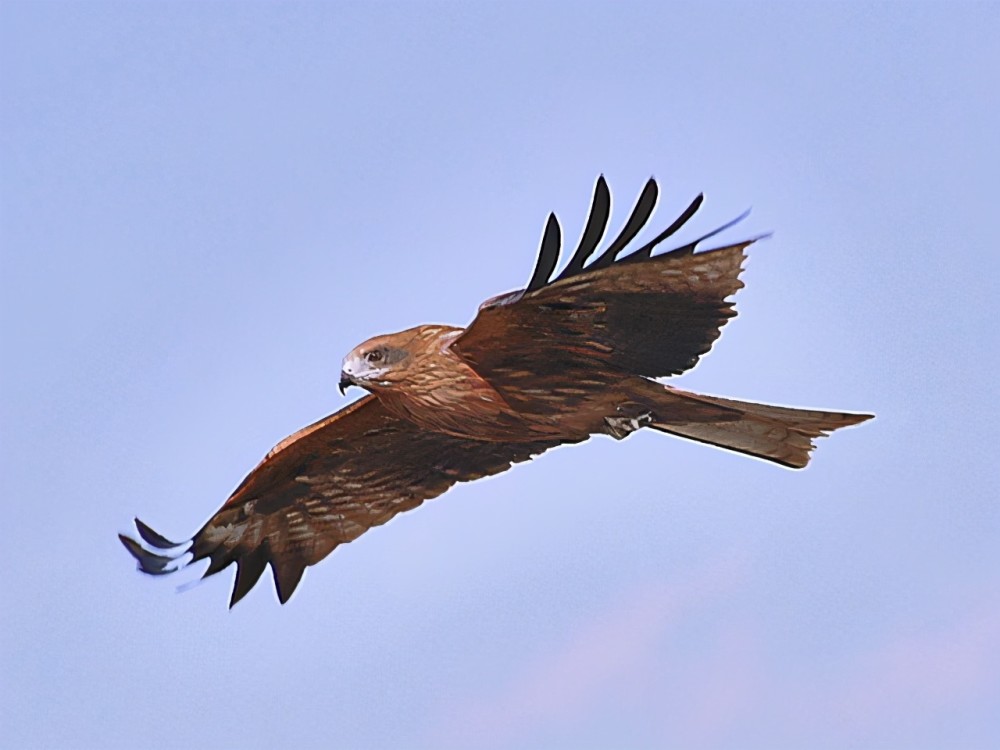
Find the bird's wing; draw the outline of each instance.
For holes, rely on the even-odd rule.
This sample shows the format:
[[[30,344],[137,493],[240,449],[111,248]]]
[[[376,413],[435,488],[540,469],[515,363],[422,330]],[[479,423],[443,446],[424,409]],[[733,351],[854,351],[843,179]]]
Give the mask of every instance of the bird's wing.
[[[554,441],[512,444],[465,440],[424,430],[389,413],[375,396],[368,396],[285,439],[248,475],[223,506],[187,543],[173,543],[136,519],[138,533],[145,544],[121,534],[121,541],[138,561],[140,570],[152,574],[170,573],[194,561],[207,558],[211,561],[203,576],[213,575],[235,562],[237,569],[230,607],[255,585],[267,564],[271,566],[278,597],[283,604],[296,588],[306,567],[320,561],[341,544],[352,541],[372,527],[384,524],[398,513],[415,508],[425,500],[436,497],[456,483],[497,474],[558,444]]]
[[[638,249],[623,255],[652,213],[658,194],[656,182],[650,178],[619,235],[589,265],[585,262],[597,250],[609,218],[610,196],[603,176],[597,182],[590,215],[578,247],[562,271],[555,275],[561,243],[559,225],[554,215],[549,216],[534,272],[526,288],[491,299],[481,305],[476,318],[451,347],[504,393],[526,389],[542,374],[564,379],[568,387],[595,378],[615,379],[625,373],[653,377],[676,375],[694,366],[719,336],[721,328],[736,312],[728,298],[744,285],[739,279],[746,248],[758,238],[707,251],[695,252],[698,244],[744,218],[740,218],[694,241],[655,256],[652,250],[682,227],[701,206],[700,194],[667,229]]]

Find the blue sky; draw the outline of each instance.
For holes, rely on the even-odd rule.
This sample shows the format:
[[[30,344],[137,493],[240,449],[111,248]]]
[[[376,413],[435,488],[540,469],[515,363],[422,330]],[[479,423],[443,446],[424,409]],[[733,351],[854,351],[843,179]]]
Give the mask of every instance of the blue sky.
[[[0,332],[0,483],[8,561],[0,585],[0,745],[19,748],[218,747],[570,748],[631,747],[987,748],[1000,744],[1000,510],[996,456],[996,259],[998,6],[946,4],[679,5],[643,4],[108,4],[7,2],[0,6]],[[170,537],[190,536],[278,439],[346,403],[335,390],[341,356],[366,337],[424,322],[467,323],[479,302],[528,279],[546,212],[557,210],[570,242],[578,235],[597,174],[608,176],[620,221],[650,173],[661,181],[660,227],[701,190],[708,196],[690,236],[754,207],[749,220],[719,240],[775,231],[752,251],[736,318],[701,365],[679,382],[694,390],[768,402],[877,412],[878,420],[824,440],[811,467],[800,473],[656,434],[591,441],[450,493],[362,537],[310,571],[290,604],[279,608],[269,582],[228,612],[229,571],[185,592],[137,573],[115,537],[136,514]]]

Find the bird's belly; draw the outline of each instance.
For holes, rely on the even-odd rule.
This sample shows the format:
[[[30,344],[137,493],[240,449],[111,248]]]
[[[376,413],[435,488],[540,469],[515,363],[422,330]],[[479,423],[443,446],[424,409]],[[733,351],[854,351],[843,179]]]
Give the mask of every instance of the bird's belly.
[[[417,396],[410,393],[380,393],[380,397],[389,410],[427,430],[451,435],[465,439],[510,442],[532,442],[544,438],[564,437],[564,429],[553,419],[537,415],[523,414],[514,410],[500,398],[481,393],[469,392],[458,394],[453,390],[439,388]]]

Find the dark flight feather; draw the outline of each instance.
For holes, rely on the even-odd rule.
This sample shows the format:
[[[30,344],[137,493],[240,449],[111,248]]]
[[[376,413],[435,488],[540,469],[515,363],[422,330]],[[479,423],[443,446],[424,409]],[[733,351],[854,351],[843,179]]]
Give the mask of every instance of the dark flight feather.
[[[592,263],[587,267],[588,271],[600,269],[612,264],[616,259],[617,255],[630,243],[646,224],[651,216],[656,205],[658,197],[658,186],[654,179],[650,178],[645,185],[630,215],[618,236],[611,243],[605,251]]]
[[[737,217],[723,225],[707,233],[683,246],[671,250],[656,257],[677,256],[693,253],[699,244],[705,240],[717,235],[746,219],[751,214],[749,208]],[[769,236],[768,233],[751,238],[754,242]],[[661,238],[657,238],[652,244],[658,243]],[[628,260],[633,258],[629,255]]]
[[[548,218],[541,243],[535,268],[525,291],[529,292],[542,287],[547,283],[558,262],[561,246],[561,229],[556,215],[552,213]]]
[[[588,219],[577,249],[566,266],[556,280],[567,278],[580,272],[583,268],[585,262],[596,249],[604,235],[610,217],[611,201],[610,191],[602,174],[597,180]]]
[[[158,549],[170,549],[182,546],[182,543],[174,542],[160,535],[139,519],[135,517],[134,521],[138,532],[142,539],[152,546]]]
[[[660,243],[674,234],[690,220],[699,209],[704,200],[704,194],[699,194],[685,210],[664,230],[651,241],[626,257],[630,262],[638,260],[645,259],[650,257],[653,249]]]
[[[119,538],[127,550],[136,559],[138,569],[145,573],[152,575],[162,575],[174,572],[175,568],[170,566],[178,559],[174,557],[159,555],[146,550],[133,539],[120,533]]]

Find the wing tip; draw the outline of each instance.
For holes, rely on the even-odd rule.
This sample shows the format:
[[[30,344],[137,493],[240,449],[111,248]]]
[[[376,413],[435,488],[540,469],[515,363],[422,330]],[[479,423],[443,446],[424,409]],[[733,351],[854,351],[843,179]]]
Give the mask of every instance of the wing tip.
[[[275,555],[267,536],[250,545],[246,540],[231,544],[221,544],[203,529],[193,539],[179,543],[164,537],[136,517],[134,522],[137,533],[118,533],[118,539],[137,564],[137,570],[149,575],[160,576],[175,572],[198,560],[208,559],[209,564],[198,579],[187,586],[194,585],[236,563],[236,569],[228,604],[230,610],[257,586],[266,567],[271,566],[278,601],[283,605],[287,603],[301,582],[308,561],[296,553]]]
[[[138,570],[149,575],[165,575],[173,572],[185,566],[188,562],[182,562],[182,558],[187,554],[190,542],[178,543],[172,542],[156,532],[136,517],[135,524],[140,540],[156,550],[163,551],[174,550],[163,554],[146,548],[141,542],[126,534],[119,532],[118,537],[123,546],[136,561]]]
[[[281,605],[285,605],[291,598],[302,579],[307,565],[299,560],[286,560],[280,563],[272,560],[271,565],[276,594]]]
[[[150,545],[158,549],[170,549],[182,546],[188,542],[175,542],[168,539],[160,534],[136,517],[134,521],[135,526],[141,539]]]
[[[548,282],[557,264],[561,251],[561,227],[555,212],[550,212],[542,235],[535,268],[527,286],[524,292],[530,292],[545,286]]]
[[[596,181],[587,220],[576,249],[564,269],[555,279],[556,281],[574,275],[582,270],[585,263],[597,248],[604,236],[610,216],[612,198],[607,182],[602,173]]]
[[[638,262],[652,258],[654,248],[681,228],[697,213],[705,199],[704,192],[700,192],[669,226],[652,240],[631,253],[621,255],[641,229],[648,223],[657,202],[659,188],[655,176],[649,176],[621,232],[599,256],[588,264],[587,259],[598,249],[610,214],[610,191],[603,173],[597,178],[589,216],[580,243],[564,269],[557,276],[553,275],[561,253],[561,228],[554,213],[549,214],[534,271],[528,284],[520,294],[527,294],[585,272],[600,270],[618,262]],[[747,218],[751,212],[752,206],[729,222],[685,245],[665,252],[655,257],[688,255],[694,253],[701,242],[726,230]],[[747,245],[772,236],[768,231],[739,244]]]
[[[875,413],[861,413],[845,412],[844,415],[846,417],[844,426],[854,426],[876,418]]]
[[[174,572],[177,568],[172,565],[179,558],[164,555],[160,555],[145,549],[138,541],[120,532],[117,537],[129,553],[137,562],[137,569],[144,573],[151,575],[164,575]]]

